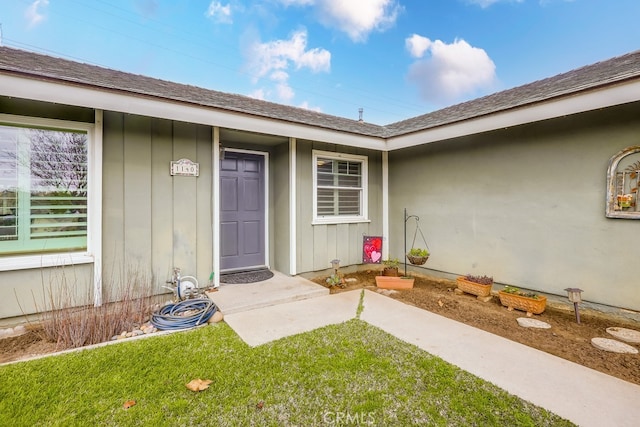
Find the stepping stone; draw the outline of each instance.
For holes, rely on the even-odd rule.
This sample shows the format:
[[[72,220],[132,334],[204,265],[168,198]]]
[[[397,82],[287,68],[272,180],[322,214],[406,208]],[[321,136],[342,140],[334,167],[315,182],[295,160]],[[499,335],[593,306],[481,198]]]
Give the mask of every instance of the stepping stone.
[[[616,340],[605,338],[593,338],[591,341],[593,346],[601,350],[617,353],[622,353],[637,354],[639,350],[629,345]]]
[[[530,318],[520,317],[521,318],[517,318],[517,322],[521,327],[532,328],[548,329],[552,326],[546,322],[535,319]]]
[[[610,327],[606,329],[606,332],[623,341],[634,343],[640,343],[640,331],[625,328],[615,327]]]

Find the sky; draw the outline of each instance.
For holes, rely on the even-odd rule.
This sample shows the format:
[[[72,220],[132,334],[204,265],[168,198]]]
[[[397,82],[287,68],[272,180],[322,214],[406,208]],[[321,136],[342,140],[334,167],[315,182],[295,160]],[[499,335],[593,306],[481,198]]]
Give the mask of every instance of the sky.
[[[303,108],[339,116],[385,125],[551,76],[640,49],[640,0],[224,0],[0,0],[1,45],[93,64],[109,68]]]

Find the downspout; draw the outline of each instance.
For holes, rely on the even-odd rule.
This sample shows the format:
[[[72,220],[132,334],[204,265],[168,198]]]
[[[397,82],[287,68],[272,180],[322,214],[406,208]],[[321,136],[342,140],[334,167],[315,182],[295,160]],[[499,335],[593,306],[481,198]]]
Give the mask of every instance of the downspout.
[[[95,121],[93,135],[93,143],[89,147],[90,163],[92,170],[89,176],[90,184],[89,188],[92,196],[91,201],[89,221],[90,223],[89,229],[90,231],[88,244],[88,250],[93,256],[94,307],[101,306],[103,301],[102,295],[103,291],[102,286],[102,268],[101,266],[102,256],[102,177],[103,169],[102,164],[103,152],[103,110],[95,109]]]
[[[215,126],[212,128],[213,134],[213,151],[212,184],[213,192],[212,197],[213,225],[212,230],[213,236],[212,240],[213,246],[213,286],[217,289],[220,285],[220,134],[219,127]]]
[[[297,225],[297,188],[296,181],[297,169],[297,142],[296,138],[289,138],[289,274],[293,276],[297,274],[297,235],[296,231]]]
[[[389,247],[390,243],[389,236],[389,170],[388,151],[383,151],[382,154],[382,227],[383,241],[387,241],[383,246],[382,256],[384,261],[389,258]]]

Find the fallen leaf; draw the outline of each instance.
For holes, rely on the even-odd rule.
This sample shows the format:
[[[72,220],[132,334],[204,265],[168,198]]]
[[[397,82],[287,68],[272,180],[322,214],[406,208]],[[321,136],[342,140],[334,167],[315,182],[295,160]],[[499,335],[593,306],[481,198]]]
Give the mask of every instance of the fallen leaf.
[[[264,407],[264,401],[259,401],[256,405],[256,409],[260,410],[261,409]]]
[[[124,409],[128,409],[137,404],[135,400],[129,400],[124,403],[123,406]]]
[[[213,381],[211,380],[210,380],[195,379],[186,384],[187,388],[192,391],[197,392],[201,391],[206,390]]]
[[[441,308],[442,307],[444,306],[444,303],[440,300],[439,299],[438,304]]]

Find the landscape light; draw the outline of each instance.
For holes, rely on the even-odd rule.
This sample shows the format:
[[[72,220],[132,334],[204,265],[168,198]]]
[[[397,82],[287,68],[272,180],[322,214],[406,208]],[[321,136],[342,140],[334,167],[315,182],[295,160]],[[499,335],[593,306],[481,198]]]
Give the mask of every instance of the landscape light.
[[[572,302],[573,302],[576,319],[577,323],[580,324],[580,318],[578,305],[581,301],[581,292],[583,292],[583,290],[578,288],[567,288],[564,290],[568,293],[568,297],[571,303]]]

